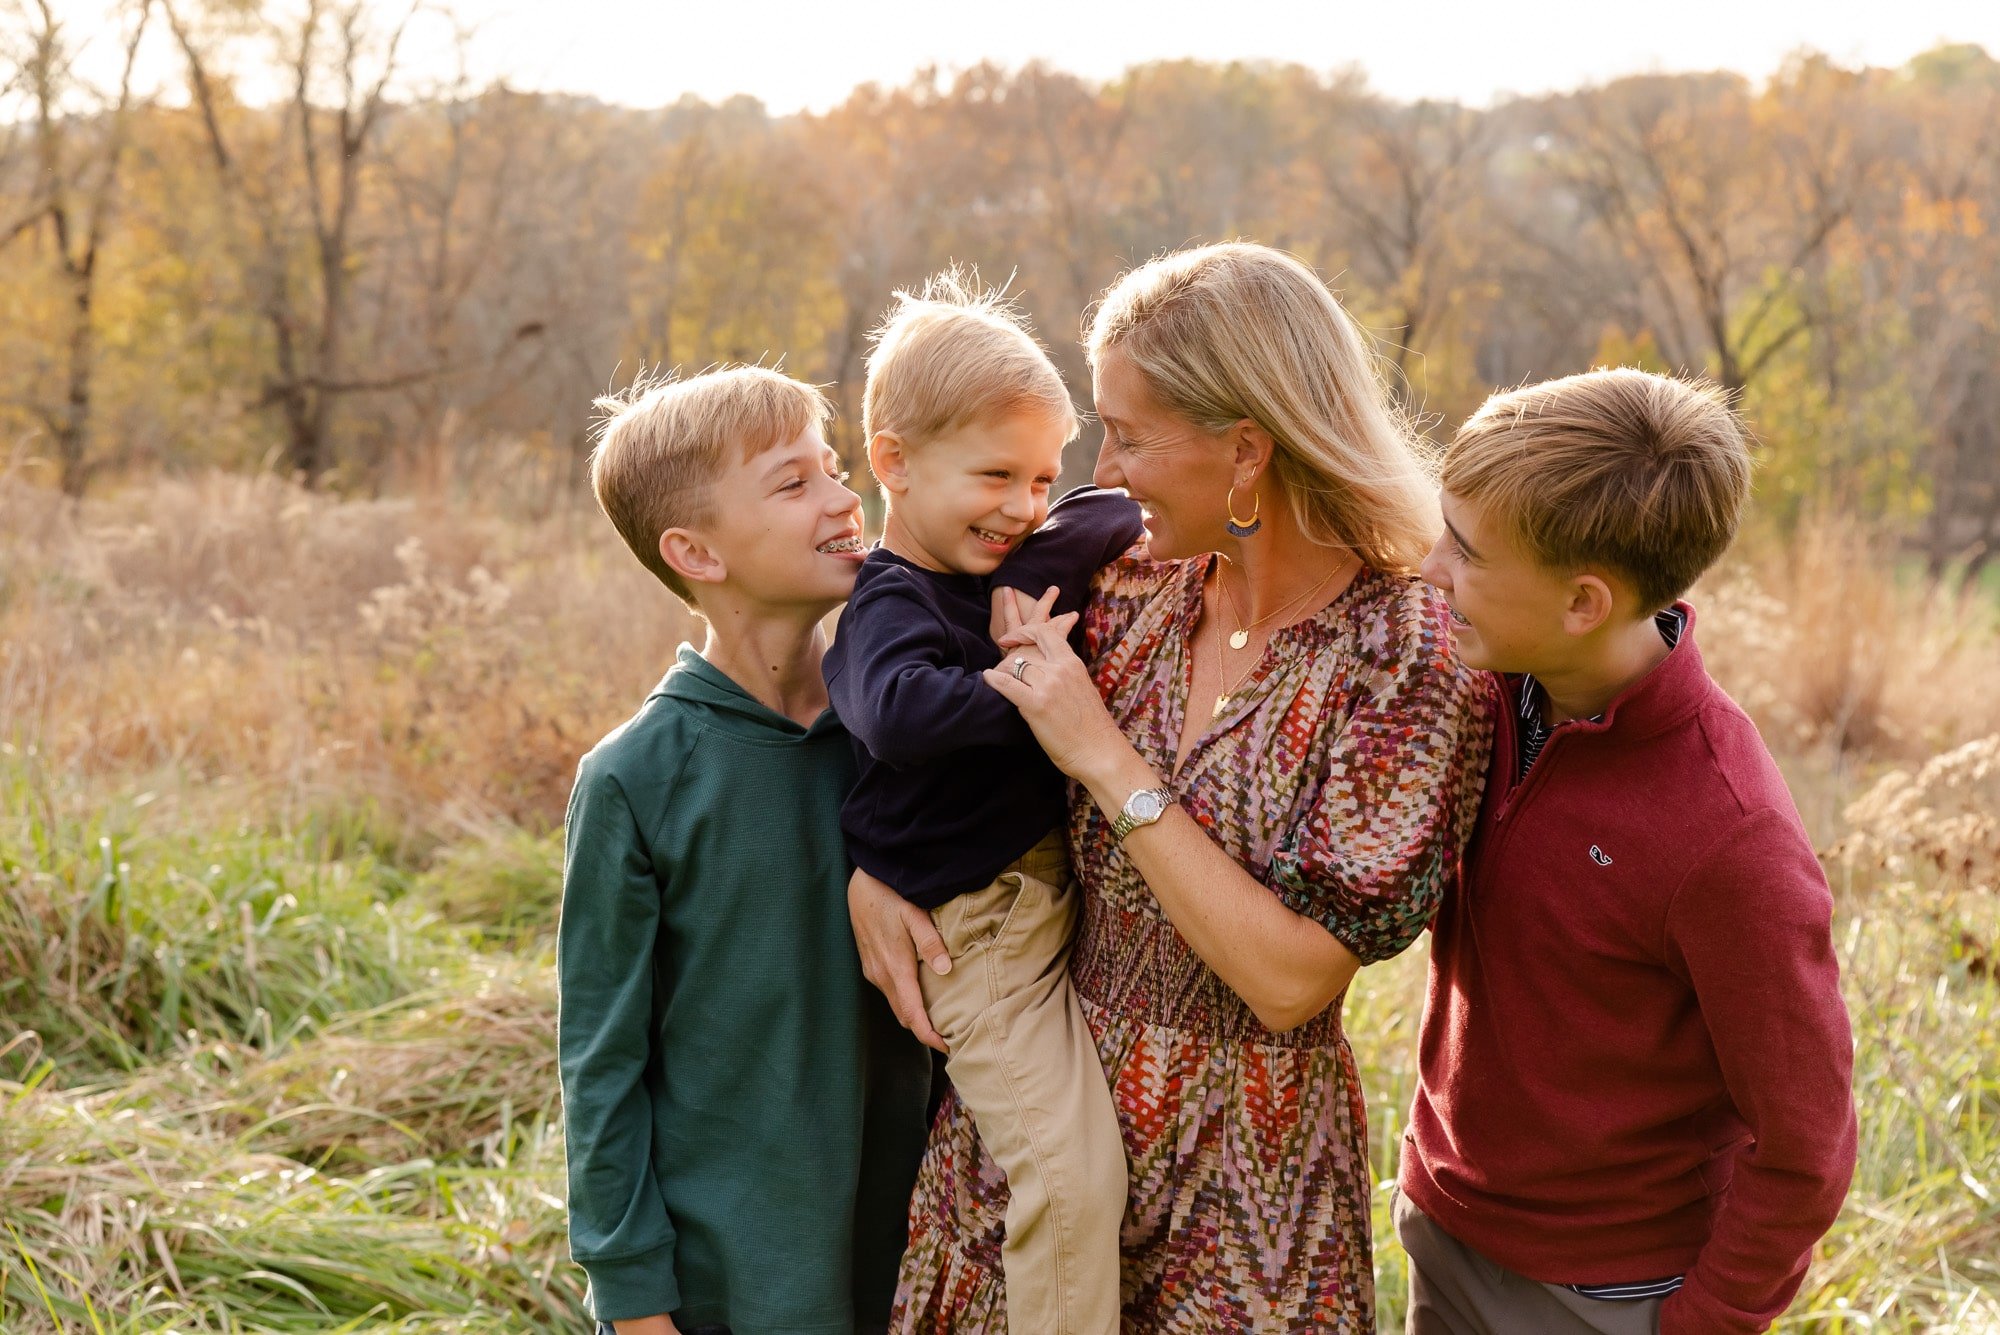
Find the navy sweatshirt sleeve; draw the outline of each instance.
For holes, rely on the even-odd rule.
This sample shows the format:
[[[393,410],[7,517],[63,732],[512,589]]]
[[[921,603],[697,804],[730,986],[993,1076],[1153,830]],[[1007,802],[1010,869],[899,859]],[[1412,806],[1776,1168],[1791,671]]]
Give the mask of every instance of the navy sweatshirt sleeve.
[[[984,683],[980,665],[964,666],[955,650],[956,631],[936,591],[923,587],[923,572],[890,567],[861,587],[841,620],[843,670],[829,676],[830,699],[837,716],[873,758],[898,770],[920,765],[972,746],[1040,747],[1013,704]],[[991,582],[1041,596],[1051,584],[1061,589],[1055,613],[1082,609],[1097,571],[1136,541],[1142,531],[1138,505],[1122,492],[1086,486],[1067,494],[1052,507],[1045,523],[999,566]]]
[[[1082,610],[1096,574],[1138,541],[1144,529],[1139,505],[1123,492],[1087,485],[1071,490],[1052,507],[1044,524],[1002,563],[991,579],[995,587],[1010,587],[1040,599],[1052,585],[1060,590],[1053,615]]]
[[[991,595],[996,587],[1013,587],[1040,596],[1052,583],[1062,590],[1059,611],[1082,608],[1098,570],[1130,546],[1142,531],[1136,504],[1120,493],[1088,488],[1066,497],[991,576],[926,571],[880,548],[868,556],[823,665],[833,707],[860,751],[856,781],[842,808],[842,828],[855,863],[892,886],[909,901],[927,910],[989,882],[1063,820],[1066,785],[1015,708],[981,676],[1003,660],[991,634]]]
[[[971,746],[1037,746],[1031,731],[1014,706],[985,683],[979,670],[953,664],[953,631],[933,602],[900,571],[888,570],[870,582],[843,614],[838,636],[846,642],[843,670],[828,677],[830,700],[838,718],[874,759],[899,770],[919,765]]]

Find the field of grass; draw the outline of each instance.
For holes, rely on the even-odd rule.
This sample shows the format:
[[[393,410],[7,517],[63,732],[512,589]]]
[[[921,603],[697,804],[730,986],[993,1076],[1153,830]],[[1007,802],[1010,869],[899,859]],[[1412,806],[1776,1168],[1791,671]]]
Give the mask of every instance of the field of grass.
[[[0,476],[0,1331],[474,1331],[583,1329],[580,1273],[565,1260],[551,945],[563,801],[576,756],[644,695],[688,626],[589,512],[573,506],[333,500],[265,479],[222,476],[144,485],[71,513],[52,496]],[[1822,1247],[1786,1331],[2000,1331],[2000,634],[1989,602],[1958,602],[1878,573],[1896,567],[1859,532],[1823,519],[1787,541],[1753,542],[1701,592],[1702,642],[1714,670],[1755,714],[1785,764],[1837,888],[1839,948],[1856,1031],[1863,1160],[1845,1215]],[[1409,1093],[1423,973],[1421,950],[1365,973],[1348,1000],[1351,1033],[1367,1084],[1377,1170],[1388,1178]],[[1402,1260],[1385,1226],[1377,1221],[1385,1329],[1399,1324]]]

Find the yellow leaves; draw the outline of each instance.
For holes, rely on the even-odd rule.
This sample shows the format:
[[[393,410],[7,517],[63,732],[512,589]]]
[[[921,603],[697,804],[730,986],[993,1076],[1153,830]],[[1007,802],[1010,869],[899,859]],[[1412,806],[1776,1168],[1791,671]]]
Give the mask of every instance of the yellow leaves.
[[[1674,369],[1661,354],[1655,335],[1649,330],[1641,330],[1634,334],[1617,325],[1605,325],[1591,359],[1592,366],[1634,367],[1663,374],[1672,374]]]
[[[1903,193],[1901,224],[1907,234],[1921,237],[1954,236],[1974,241],[1986,235],[1988,227],[1977,200],[1972,198],[1940,198],[1929,196],[1915,182],[1907,184]]]

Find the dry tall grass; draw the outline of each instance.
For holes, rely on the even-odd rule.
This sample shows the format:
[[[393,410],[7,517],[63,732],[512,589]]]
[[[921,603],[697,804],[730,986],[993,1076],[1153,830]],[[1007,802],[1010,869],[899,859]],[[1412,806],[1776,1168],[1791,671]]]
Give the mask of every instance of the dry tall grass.
[[[81,509],[0,476],[0,1329],[147,1330],[551,1330],[579,1320],[580,1276],[564,1262],[548,947],[563,801],[578,754],[637,704],[691,625],[588,508],[568,499],[511,519],[491,505],[335,500],[265,478],[216,476],[145,484]],[[2000,634],[1992,607],[1900,579],[1888,548],[1854,525],[1821,516],[1788,542],[1752,543],[1698,592],[1703,650],[1717,676],[1755,715],[1797,790],[1838,886],[1842,959],[1857,1032],[1864,1157],[1854,1194],[1786,1328],[2000,1331],[2000,888]],[[1382,1174],[1392,1173],[1421,997],[1421,951],[1367,974],[1349,1001]],[[1378,1230],[1385,1323],[1398,1313],[1401,1256]]]
[[[211,474],[194,481],[161,481],[77,512],[44,490],[0,479],[0,710],[15,744],[32,745],[60,771],[111,778],[166,773],[184,785],[221,788],[238,808],[247,785],[293,820],[316,803],[371,800],[438,837],[494,817],[542,827],[559,817],[576,756],[650,686],[691,621],[579,506],[565,505],[540,524],[508,523],[488,514],[403,501],[343,502],[264,477]]]
[[[341,501],[263,476],[213,475],[151,484],[76,511],[51,492],[0,477],[0,714],[15,745],[30,745],[65,773],[127,778],[161,772],[196,786],[254,787],[296,820],[324,801],[373,801],[438,840],[500,820],[542,829],[559,816],[576,755],[644,693],[694,622],[627,556],[592,509],[573,501],[548,507],[539,522],[509,521],[461,502]],[[1893,549],[1853,521],[1821,514],[1787,543],[1751,542],[1697,591],[1709,667],[1756,718],[1774,750],[1800,771],[1822,764],[1850,774],[1882,761],[1914,762],[2000,730],[2000,629],[1991,603],[1896,578]]]

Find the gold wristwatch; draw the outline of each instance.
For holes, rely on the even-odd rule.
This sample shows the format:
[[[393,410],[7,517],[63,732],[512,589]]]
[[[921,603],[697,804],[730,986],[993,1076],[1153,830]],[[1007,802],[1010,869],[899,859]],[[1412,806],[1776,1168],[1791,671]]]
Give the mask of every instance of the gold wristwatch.
[[[1121,843],[1133,830],[1157,822],[1173,802],[1171,794],[1165,787],[1137,790],[1128,797],[1112,823],[1111,830],[1115,839]]]

